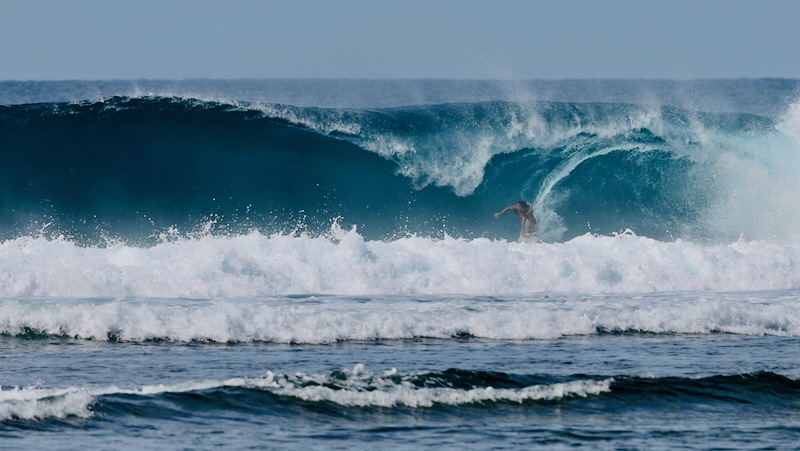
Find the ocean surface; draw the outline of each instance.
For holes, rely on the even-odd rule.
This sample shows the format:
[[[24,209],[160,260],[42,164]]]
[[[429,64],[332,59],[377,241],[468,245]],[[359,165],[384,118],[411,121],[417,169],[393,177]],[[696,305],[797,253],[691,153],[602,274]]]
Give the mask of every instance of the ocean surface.
[[[391,80],[248,80],[0,82],[0,449],[420,449],[800,449],[800,103],[800,81],[780,79],[674,81],[622,80],[510,81]],[[515,214],[493,215],[522,198],[532,203],[541,242],[521,241]]]

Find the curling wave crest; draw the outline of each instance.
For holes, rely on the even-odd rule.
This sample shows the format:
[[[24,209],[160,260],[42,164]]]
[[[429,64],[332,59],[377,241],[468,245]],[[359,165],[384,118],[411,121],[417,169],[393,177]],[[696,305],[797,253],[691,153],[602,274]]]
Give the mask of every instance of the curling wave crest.
[[[153,97],[116,97],[86,102],[7,106],[0,109],[0,151],[15,156],[0,168],[0,188],[6,195],[0,205],[0,240],[34,234],[47,224],[87,245],[109,236],[125,240],[145,239],[173,226],[188,231],[208,219],[239,234],[255,228],[267,234],[302,226],[314,234],[324,231],[332,218],[343,217],[370,239],[391,239],[399,231],[440,239],[443,232],[460,237],[512,238],[506,225],[491,214],[518,198],[532,201],[540,231],[561,242],[589,232],[607,234],[628,229],[664,241],[679,238],[696,242],[729,243],[743,234],[749,240],[800,243],[796,225],[800,221],[797,174],[800,167],[797,101],[780,117],[695,112],[667,106],[605,103],[501,102],[424,105],[373,110],[355,110],[157,96]]]

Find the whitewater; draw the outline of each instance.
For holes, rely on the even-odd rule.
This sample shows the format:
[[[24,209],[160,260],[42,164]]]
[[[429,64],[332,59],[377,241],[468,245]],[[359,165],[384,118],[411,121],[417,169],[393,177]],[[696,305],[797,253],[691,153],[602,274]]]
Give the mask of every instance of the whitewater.
[[[192,81],[0,82],[0,390],[0,449],[110,447],[116,449],[187,447],[370,448],[375,446],[468,448],[568,447],[674,449],[793,447],[800,437],[800,232],[800,105],[797,80],[486,82],[433,81]],[[532,203],[541,242],[521,240],[518,217],[493,215],[522,198]]]
[[[740,291],[800,289],[800,246],[762,242],[737,242],[726,245],[700,245],[678,239],[670,244],[628,233],[605,237],[587,234],[562,243],[529,244],[485,239],[405,237],[390,241],[366,241],[354,228],[346,232],[335,225],[329,236],[263,235],[257,232],[231,237],[207,235],[199,238],[180,238],[146,248],[117,244],[101,247],[81,247],[68,240],[26,237],[4,242],[0,247],[0,296],[215,298],[238,298],[284,295],[337,294],[341,295],[512,294],[549,292],[570,293],[602,292],[627,293],[670,291]]]
[[[81,299],[5,301],[0,309],[0,333],[12,336],[68,337],[81,339],[141,342],[151,340],[181,342],[330,344],[346,340],[385,340],[390,339],[475,337],[497,340],[554,339],[571,336],[634,332],[689,334],[724,333],[759,336],[766,335],[795,337],[800,335],[800,309],[796,304],[797,291],[711,294],[680,293],[630,296],[609,295],[540,296],[466,297],[439,296],[410,299],[405,297],[371,296],[369,304],[359,298],[322,296],[268,298],[248,301],[234,300],[197,301],[193,300],[143,299],[89,300]]]

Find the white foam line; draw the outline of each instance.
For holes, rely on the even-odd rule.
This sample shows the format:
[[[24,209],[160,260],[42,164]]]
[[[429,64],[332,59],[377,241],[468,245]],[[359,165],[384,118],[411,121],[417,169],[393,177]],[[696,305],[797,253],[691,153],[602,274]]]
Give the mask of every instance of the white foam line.
[[[615,379],[573,381],[548,385],[537,385],[516,389],[497,389],[490,387],[478,387],[466,390],[442,387],[434,388],[414,386],[409,380],[410,376],[402,377],[399,382],[391,378],[397,371],[393,370],[377,375],[364,374],[362,365],[357,365],[353,371],[345,371],[348,377],[344,380],[327,375],[276,375],[270,372],[259,378],[234,378],[222,381],[207,380],[193,381],[170,385],[163,384],[143,386],[137,389],[126,389],[114,387],[44,389],[37,386],[6,389],[0,388],[0,421],[11,419],[36,420],[74,416],[81,418],[88,418],[95,414],[90,408],[98,396],[119,394],[150,395],[165,393],[181,393],[213,389],[223,387],[239,387],[263,390],[282,396],[286,396],[313,402],[331,402],[348,407],[393,407],[402,406],[414,408],[430,407],[435,404],[458,405],[491,402],[503,402],[520,403],[527,401],[560,399],[573,396],[584,397],[610,391],[610,385]],[[333,389],[320,384],[336,384],[340,389]]]
[[[598,330],[701,334],[720,332],[748,335],[800,336],[800,292],[746,293],[723,294],[681,293],[641,296],[619,295],[553,295],[533,299],[513,298],[504,301],[437,297],[421,302],[405,297],[375,297],[368,303],[345,297],[317,297],[313,303],[287,298],[247,300],[181,301],[137,299],[109,301],[95,300],[0,300],[0,333],[17,336],[31,332],[84,339],[134,341],[161,339],[183,342],[195,340],[218,342],[330,343],[345,340],[401,339],[418,337],[447,338],[463,334],[490,339],[553,339],[567,336],[596,334]]]
[[[574,381],[549,385],[540,385],[516,389],[495,389],[491,387],[485,387],[463,390],[448,388],[419,388],[407,386],[394,387],[387,390],[362,391],[358,390],[335,390],[327,387],[315,386],[296,388],[283,388],[272,390],[276,394],[295,397],[301,399],[314,402],[329,401],[343,406],[360,407],[388,407],[404,406],[413,408],[430,407],[435,404],[458,405],[491,402],[505,402],[520,403],[533,400],[551,400],[574,396],[584,397],[610,391],[610,385],[614,380],[610,378],[602,381]]]

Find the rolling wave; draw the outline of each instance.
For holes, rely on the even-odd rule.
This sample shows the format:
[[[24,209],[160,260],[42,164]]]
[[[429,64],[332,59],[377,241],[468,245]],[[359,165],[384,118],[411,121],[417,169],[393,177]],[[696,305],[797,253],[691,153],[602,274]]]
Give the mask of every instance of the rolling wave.
[[[535,409],[554,404],[569,404],[572,409],[589,411],[610,408],[616,404],[658,409],[665,405],[749,404],[792,409],[800,395],[800,384],[796,379],[768,372],[736,375],[715,375],[702,378],[621,376],[609,377],[572,376],[559,378],[537,375],[510,375],[505,373],[454,369],[434,373],[402,374],[395,369],[371,374],[361,364],[351,369],[322,374],[276,374],[270,371],[259,377],[244,377],[225,380],[201,380],[127,388],[113,386],[95,387],[44,388],[39,386],[0,388],[0,423],[67,418],[89,419],[98,415],[105,417],[130,416],[178,419],[221,410],[277,415],[288,408],[324,414],[326,405],[355,409],[457,409],[466,407]]]
[[[186,234],[212,223],[215,233],[326,232],[334,218],[358,226],[365,238],[386,240],[402,236],[515,238],[515,227],[490,215],[522,197],[533,201],[541,229],[552,240],[566,240],[588,232],[606,234],[628,230],[660,240],[686,239],[727,243],[738,238],[794,241],[797,213],[798,123],[797,107],[779,119],[746,114],[700,113],[663,106],[542,102],[491,102],[418,106],[372,110],[331,109],[242,102],[223,103],[171,97],[115,97],[99,101],[0,106],[0,153],[2,157],[2,232],[5,239],[21,236],[64,236],[86,244],[104,243],[109,237],[152,246],[167,229]]]

